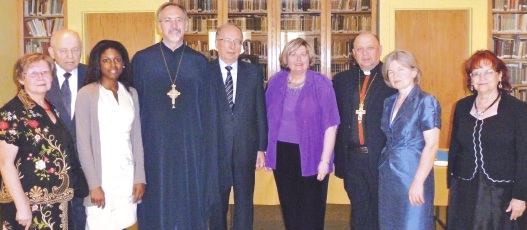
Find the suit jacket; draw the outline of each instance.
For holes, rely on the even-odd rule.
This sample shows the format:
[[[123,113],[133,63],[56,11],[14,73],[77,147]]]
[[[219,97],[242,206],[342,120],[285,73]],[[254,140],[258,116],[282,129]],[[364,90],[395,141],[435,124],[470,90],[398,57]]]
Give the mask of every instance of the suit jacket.
[[[46,97],[55,107],[55,109],[59,112],[59,116],[66,126],[72,136],[73,140],[76,140],[75,122],[67,116],[68,113],[62,102],[62,94],[60,88],[59,82],[56,75],[53,77],[51,89],[47,92]],[[86,75],[87,69],[86,65],[82,64],[79,64],[77,78],[78,76],[78,87],[77,91],[81,89],[84,83]]]
[[[348,169],[352,169],[348,163],[350,154],[361,154],[353,151],[353,147],[358,147],[360,143],[353,143],[353,136],[358,136],[358,131],[352,128],[353,123],[357,123],[357,116],[355,112],[358,108],[358,100],[354,100],[354,97],[358,97],[359,92],[358,85],[359,73],[364,74],[359,67],[355,67],[350,70],[339,73],[334,78],[334,86],[341,122],[336,137],[334,165],[335,163],[335,175],[340,178],[344,178]],[[372,84],[367,93],[365,105],[366,114],[363,123],[363,127],[365,140],[365,144],[368,148],[369,152],[368,154],[369,162],[373,175],[377,175],[377,170],[380,154],[386,142],[386,138],[381,129],[381,120],[384,100],[389,96],[395,94],[396,90],[388,87],[383,80],[382,71],[382,61],[375,68],[371,70],[371,76],[377,75],[371,84]]]
[[[256,161],[257,151],[265,151],[267,146],[267,121],[265,99],[263,85],[263,75],[260,69],[256,66],[242,61],[238,61],[238,66],[235,101],[232,111],[229,105],[226,94],[219,62],[219,60],[215,60],[209,64],[209,72],[219,102],[218,106],[221,114],[221,126],[223,133],[224,145],[219,155],[219,176],[220,186],[226,185],[230,187],[233,183],[233,174],[241,173],[250,176],[254,174]]]
[[[77,131],[77,144],[80,161],[84,170],[88,184],[90,190],[102,186],[101,148],[99,124],[98,116],[99,88],[100,84],[92,83],[82,88],[77,96],[76,109],[77,113],[76,118],[76,126],[80,128]],[[144,159],[139,110],[139,104],[137,91],[130,86],[130,91],[134,105],[134,119],[132,124],[132,128],[130,132],[130,140],[132,148],[132,153],[134,161],[134,184],[141,183],[146,183],[144,167]],[[84,199],[84,206],[93,206],[89,196]]]

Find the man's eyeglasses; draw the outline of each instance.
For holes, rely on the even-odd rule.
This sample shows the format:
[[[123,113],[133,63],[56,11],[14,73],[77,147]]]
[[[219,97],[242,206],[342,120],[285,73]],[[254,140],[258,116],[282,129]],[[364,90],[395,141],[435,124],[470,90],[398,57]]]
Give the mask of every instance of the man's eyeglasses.
[[[226,45],[232,44],[236,46],[241,46],[242,42],[241,40],[235,39],[234,40],[229,38],[221,38],[223,39],[218,39],[216,40],[222,41]]]
[[[176,17],[174,18],[169,17],[165,18],[159,21],[159,22],[170,23],[172,21],[173,21],[177,23],[185,22],[186,20],[185,18],[181,17]]]

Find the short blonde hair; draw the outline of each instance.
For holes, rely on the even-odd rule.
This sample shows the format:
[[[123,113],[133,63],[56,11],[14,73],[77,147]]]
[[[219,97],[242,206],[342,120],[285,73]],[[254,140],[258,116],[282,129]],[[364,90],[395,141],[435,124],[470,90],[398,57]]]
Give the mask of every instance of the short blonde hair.
[[[284,48],[280,56],[280,66],[285,69],[289,70],[287,58],[294,52],[299,48],[302,46],[306,47],[308,54],[310,59],[309,66],[313,66],[315,59],[315,54],[314,50],[310,44],[305,40],[301,38],[297,38],[288,42]]]
[[[396,61],[401,65],[403,66],[417,71],[417,75],[414,79],[414,84],[419,84],[421,79],[421,71],[417,63],[417,61],[414,55],[408,51],[402,50],[395,50],[388,54],[383,65],[382,74],[383,74],[383,78],[385,82],[388,86],[393,88],[393,87],[389,81],[388,73],[388,69],[391,62]]]
[[[40,61],[45,61],[48,65],[53,76],[55,75],[55,65],[53,60],[50,56],[40,53],[29,53],[31,54],[26,54],[16,61],[14,71],[14,77],[19,80],[23,80],[24,78],[24,73],[30,66],[31,65]]]

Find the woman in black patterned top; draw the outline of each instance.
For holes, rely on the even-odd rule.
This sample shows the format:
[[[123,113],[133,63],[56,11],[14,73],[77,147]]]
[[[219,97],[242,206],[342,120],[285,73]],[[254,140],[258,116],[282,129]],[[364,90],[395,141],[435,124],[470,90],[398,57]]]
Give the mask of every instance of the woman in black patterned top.
[[[472,55],[466,63],[465,71],[468,77],[468,86],[473,95],[462,99],[456,103],[449,152],[448,177],[450,192],[448,218],[448,229],[468,229],[525,230],[525,212],[527,196],[527,105],[509,94],[511,87],[507,68],[505,63],[489,50],[481,50]]]
[[[25,55],[17,61],[15,73],[17,81],[21,84],[21,89],[15,97],[0,109],[0,170],[2,177],[2,183],[0,187],[0,205],[3,222],[3,229],[68,229],[68,201],[72,199],[74,192],[71,173],[72,167],[70,154],[75,151],[72,139],[53,107],[45,98],[46,91],[50,90],[54,68],[53,60],[48,56],[36,53]]]

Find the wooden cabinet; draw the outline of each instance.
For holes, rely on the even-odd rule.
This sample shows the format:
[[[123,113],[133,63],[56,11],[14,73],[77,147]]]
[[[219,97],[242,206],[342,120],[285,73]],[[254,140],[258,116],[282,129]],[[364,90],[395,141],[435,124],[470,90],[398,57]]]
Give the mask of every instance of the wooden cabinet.
[[[242,28],[245,40],[243,46],[244,54],[251,55],[257,55],[258,64],[265,70],[267,78],[280,71],[279,56],[283,47],[289,40],[299,37],[306,39],[315,48],[316,60],[313,69],[331,77],[338,72],[348,69],[353,61],[351,53],[353,39],[360,31],[364,30],[376,32],[376,14],[377,0],[230,0],[226,1],[216,0],[172,0],[186,7],[190,20],[190,28],[185,37],[186,43],[210,57],[214,58],[215,52],[209,51],[213,46],[210,34],[214,34],[217,26],[229,22],[233,22]]]
[[[21,0],[16,2],[18,2],[19,20],[19,53],[21,54],[37,52],[48,53],[47,49],[50,43],[49,39],[53,31],[55,31],[64,27],[66,23],[65,13],[66,7],[66,0]]]
[[[489,31],[491,31],[492,40],[490,49],[500,58],[506,62],[510,75],[510,81],[513,87],[513,92],[515,96],[524,101],[527,101],[527,13],[527,0],[508,1],[506,0],[493,0],[488,4],[492,15],[491,23],[489,23]]]

